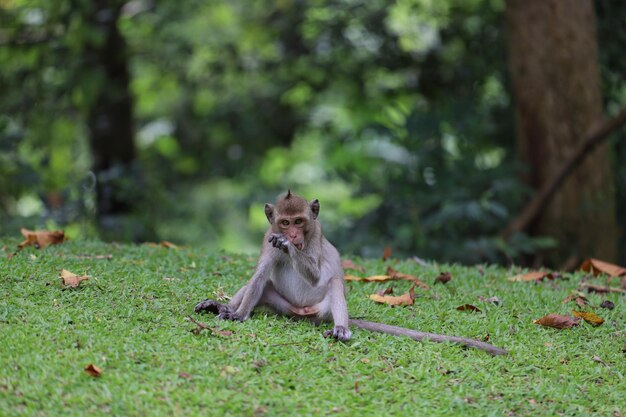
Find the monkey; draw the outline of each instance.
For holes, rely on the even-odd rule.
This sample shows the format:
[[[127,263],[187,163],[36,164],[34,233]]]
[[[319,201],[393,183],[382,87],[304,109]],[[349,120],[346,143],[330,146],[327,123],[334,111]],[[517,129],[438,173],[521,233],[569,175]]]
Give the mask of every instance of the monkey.
[[[351,339],[350,325],[372,331],[410,337],[415,340],[429,339],[440,342],[450,341],[484,350],[491,354],[507,354],[506,350],[475,340],[471,339],[420,332],[400,327],[349,318],[344,285],[344,275],[339,252],[323,235],[319,220],[320,204],[318,199],[309,201],[289,190],[273,204],[265,204],[265,215],[270,225],[265,234],[255,271],[249,281],[233,296],[227,305],[207,298],[195,306],[195,313],[212,312],[220,319],[246,321],[257,307],[266,307],[278,314],[308,320],[314,323],[333,322],[333,329],[323,332],[324,337],[332,337],[344,343]]]

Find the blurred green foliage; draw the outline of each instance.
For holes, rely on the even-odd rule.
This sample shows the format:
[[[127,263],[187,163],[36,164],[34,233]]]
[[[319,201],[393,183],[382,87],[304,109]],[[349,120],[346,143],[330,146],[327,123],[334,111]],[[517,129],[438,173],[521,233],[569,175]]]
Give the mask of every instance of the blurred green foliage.
[[[148,198],[142,198],[135,216],[150,220],[159,239],[247,252],[255,251],[266,224],[261,206],[288,188],[322,202],[322,219],[326,232],[342,251],[377,257],[388,244],[396,254],[463,262],[510,261],[556,243],[550,239],[518,236],[505,245],[496,236],[531,194],[517,179],[523,168],[515,163],[514,124],[506,64],[503,0],[400,0],[396,1],[312,0],[110,1],[98,2],[123,7],[118,24],[128,44],[136,125],[136,145]],[[84,19],[91,2],[76,0],[0,0],[0,92],[0,233],[15,234],[19,226],[62,226],[81,236],[94,236],[94,186],[84,118],[95,90],[106,87],[84,60],[84,48],[102,35]],[[626,43],[623,18],[626,6],[616,0],[598,3],[600,51],[608,113],[626,104],[626,85],[621,51]],[[616,140],[616,170],[620,209],[626,212],[626,147]]]

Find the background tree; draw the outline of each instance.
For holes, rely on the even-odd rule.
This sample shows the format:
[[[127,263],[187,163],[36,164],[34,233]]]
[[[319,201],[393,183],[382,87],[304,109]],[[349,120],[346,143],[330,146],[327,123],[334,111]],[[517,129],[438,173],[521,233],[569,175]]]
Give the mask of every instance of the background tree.
[[[214,0],[210,2],[161,0],[77,2],[73,0],[11,0],[0,7],[0,89],[0,224],[3,233],[17,234],[20,226],[65,228],[70,236],[102,237],[97,214],[116,207],[108,218],[117,239],[131,239],[154,230],[154,238],[240,251],[255,251],[266,224],[261,205],[289,187],[324,201],[324,230],[344,252],[377,257],[388,244],[399,257],[413,255],[456,262],[520,262],[543,248],[559,246],[557,239],[520,232],[506,242],[497,237],[531,195],[531,188],[518,179],[523,166],[517,160],[510,78],[506,67],[505,1],[489,0],[308,1]],[[623,5],[617,0],[599,3],[603,104],[609,114],[626,103],[623,63]],[[624,197],[626,178],[623,163],[613,165],[619,195]],[[99,132],[98,117],[116,121],[120,133]],[[616,158],[623,160],[624,150],[615,136]],[[124,226],[135,222],[148,224],[137,228]]]
[[[508,0],[506,12],[509,36],[509,59],[517,120],[518,146],[521,158],[529,165],[525,180],[536,190],[553,176],[594,124],[600,122],[603,114],[593,1],[578,1],[575,6],[557,0],[543,1],[529,1]],[[552,236],[561,244],[549,255],[552,262],[561,262],[571,256],[593,256],[609,260],[615,260],[617,239],[614,186],[609,145],[605,143],[597,148],[565,182],[531,228],[533,234]]]
[[[84,60],[79,71],[95,82],[89,86],[90,99],[86,121],[89,134],[89,141],[92,154],[96,194],[96,217],[103,238],[115,239],[123,235],[126,239],[139,240],[147,238],[146,231],[139,227],[145,223],[129,217],[141,200],[141,187],[137,186],[140,174],[136,159],[134,140],[133,105],[130,90],[130,78],[126,42],[118,27],[122,7],[126,2],[111,0],[96,0],[84,6],[84,15],[75,16],[85,27],[89,34],[84,40]]]

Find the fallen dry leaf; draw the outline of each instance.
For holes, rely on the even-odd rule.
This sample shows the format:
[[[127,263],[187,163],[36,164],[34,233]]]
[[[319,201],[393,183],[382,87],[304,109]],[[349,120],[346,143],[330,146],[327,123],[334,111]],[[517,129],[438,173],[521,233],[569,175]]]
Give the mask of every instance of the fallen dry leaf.
[[[626,268],[613,264],[596,259],[591,258],[586,260],[580,265],[579,269],[588,272],[592,272],[596,276],[601,273],[605,273],[612,277],[616,277],[626,275]]]
[[[66,240],[65,236],[64,231],[60,230],[52,231],[44,231],[40,230],[36,231],[32,231],[24,228],[22,228],[20,233],[24,236],[25,240],[18,245],[18,249],[22,249],[25,247],[33,245],[38,248],[42,248],[48,245],[53,244],[57,244],[61,243]]]
[[[390,286],[386,288],[387,289],[377,291],[376,294],[383,296],[388,295],[393,293],[393,286]]]
[[[79,276],[67,270],[62,269],[59,276],[63,279],[63,284],[70,287],[75,288],[79,286],[81,282],[85,280],[89,280],[89,276]]]
[[[585,289],[589,292],[604,293],[626,293],[626,290],[620,288],[607,286],[597,285],[586,283],[581,283],[581,289]]]
[[[434,282],[435,284],[439,282],[443,284],[445,284],[449,282],[452,278],[451,274],[448,272],[442,272],[436,278]]]
[[[392,253],[391,247],[390,246],[386,246],[384,249],[383,253],[382,260],[385,261],[391,257]]]
[[[179,378],[186,379],[191,379],[192,377],[193,376],[189,373],[185,372],[181,372],[178,374]]]
[[[221,330],[211,329],[213,334],[219,335],[225,337],[229,337],[233,335],[234,333],[233,331],[225,330]]]
[[[574,301],[579,307],[583,307],[589,303],[588,299],[581,293],[577,291],[566,297],[562,302],[562,303],[566,303],[570,301]]]
[[[364,277],[363,279],[364,281],[369,282],[382,282],[394,279],[393,277],[386,275],[372,275],[374,276]]]
[[[425,283],[415,276],[397,271],[393,267],[389,266],[386,271],[386,275],[388,275],[394,279],[400,279],[407,280],[413,282],[415,286],[416,286],[427,290],[431,288]]]
[[[365,272],[365,268],[356,264],[351,260],[342,260],[342,268],[345,269],[349,269],[358,271],[363,273]]]
[[[600,305],[601,308],[612,310],[615,308],[615,304],[612,302],[608,300],[604,300]]]
[[[463,311],[477,312],[481,312],[481,310],[475,306],[474,306],[470,304],[465,304],[456,308],[456,310]]]
[[[521,282],[540,281],[545,278],[552,279],[555,277],[552,273],[544,271],[532,271],[527,273],[526,273],[507,278],[508,281],[513,282]]]
[[[373,301],[379,303],[387,304],[391,306],[405,306],[414,304],[414,287],[412,286],[408,293],[403,294],[399,296],[382,296],[377,294],[373,294],[368,297]]]
[[[576,317],[564,316],[552,313],[545,316],[537,320],[533,321],[534,324],[538,324],[546,327],[550,327],[560,329],[564,329],[579,325],[580,318]]]
[[[347,281],[363,281],[363,278],[352,275],[346,274],[348,275],[344,275],[344,280]]]
[[[600,317],[594,313],[590,312],[574,311],[572,312],[575,317],[579,317],[586,321],[586,322],[591,324],[594,326],[598,326],[604,323],[604,319]]]
[[[179,249],[179,247],[175,244],[171,242],[167,241],[163,241],[159,244],[163,247],[171,249]]]
[[[88,364],[84,369],[84,371],[88,374],[93,377],[100,377],[102,373],[102,370],[97,366],[93,364]]]
[[[351,275],[345,275],[343,280],[351,281],[355,281],[376,282],[382,282],[391,280],[395,279],[393,277],[386,275],[375,275],[367,277],[359,277]]]

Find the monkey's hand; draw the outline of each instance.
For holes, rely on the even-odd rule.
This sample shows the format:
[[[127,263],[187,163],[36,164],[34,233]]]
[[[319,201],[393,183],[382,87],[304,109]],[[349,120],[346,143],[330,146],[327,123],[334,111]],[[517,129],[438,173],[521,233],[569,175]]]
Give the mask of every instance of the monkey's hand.
[[[290,241],[284,236],[282,234],[272,233],[268,241],[271,244],[276,248],[281,250],[286,253],[289,253],[289,249],[292,245]]]
[[[328,330],[323,333],[323,336],[326,337],[332,336],[340,341],[344,342],[350,340],[352,334],[350,330],[347,328],[343,326],[335,326],[333,330]]]

